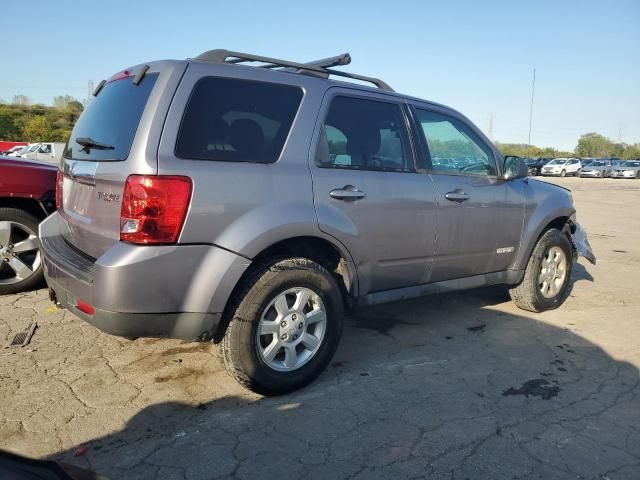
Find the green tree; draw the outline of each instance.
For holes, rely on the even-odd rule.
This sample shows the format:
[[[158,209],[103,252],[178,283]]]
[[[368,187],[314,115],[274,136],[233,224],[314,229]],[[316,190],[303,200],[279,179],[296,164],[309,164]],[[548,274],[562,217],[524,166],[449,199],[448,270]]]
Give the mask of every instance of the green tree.
[[[38,142],[51,141],[52,134],[53,132],[44,116],[33,116],[27,121],[23,131],[24,140],[33,143]]]
[[[576,155],[583,157],[602,157],[615,155],[616,151],[615,144],[610,140],[604,136],[594,132],[593,132],[582,135],[579,139],[575,151]]]

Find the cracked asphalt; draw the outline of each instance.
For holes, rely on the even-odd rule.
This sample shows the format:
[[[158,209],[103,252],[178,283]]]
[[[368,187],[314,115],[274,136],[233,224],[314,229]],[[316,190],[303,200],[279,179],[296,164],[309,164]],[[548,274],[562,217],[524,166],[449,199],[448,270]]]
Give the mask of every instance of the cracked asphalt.
[[[211,479],[218,478],[375,479],[408,478],[451,479],[640,479],[640,181],[572,179],[553,180],[572,189],[580,220],[599,259],[596,267],[581,261],[574,271],[572,295],[560,309],[535,315],[515,308],[502,287],[435,296],[377,307],[348,318],[342,343],[330,367],[310,386],[286,397],[262,398],[244,390],[226,375],[209,344],[143,339],[131,341],[106,335],[50,304],[45,290],[0,297],[0,341],[5,343],[34,320],[39,324],[30,346],[0,350],[0,448],[36,458],[48,458],[94,470],[113,479]]]

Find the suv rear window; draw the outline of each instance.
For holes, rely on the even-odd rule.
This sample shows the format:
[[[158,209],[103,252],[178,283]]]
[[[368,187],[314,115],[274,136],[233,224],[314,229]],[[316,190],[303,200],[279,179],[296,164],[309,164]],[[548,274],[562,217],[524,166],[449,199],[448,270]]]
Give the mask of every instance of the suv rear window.
[[[186,107],[176,142],[175,156],[186,159],[268,163],[277,161],[280,155],[302,98],[302,89],[294,86],[218,77],[205,77],[196,84]]]
[[[65,158],[71,159],[93,161],[119,161],[127,158],[140,120],[148,99],[158,77],[158,73],[145,75],[139,85],[134,85],[131,77],[126,77],[106,84],[99,93],[88,105],[74,127],[71,136],[63,154]],[[86,148],[76,142],[77,138],[89,138],[94,141],[113,147],[112,149]]]

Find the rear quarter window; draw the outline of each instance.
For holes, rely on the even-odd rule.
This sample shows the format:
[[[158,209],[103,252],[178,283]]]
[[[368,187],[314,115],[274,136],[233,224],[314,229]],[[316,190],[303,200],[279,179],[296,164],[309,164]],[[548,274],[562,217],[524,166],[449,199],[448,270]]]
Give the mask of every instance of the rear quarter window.
[[[197,82],[187,104],[181,123],[175,148],[175,154],[178,158],[200,160],[242,162],[270,163],[278,160],[300,104],[303,94],[299,87],[254,81],[215,77],[205,77]]]
[[[106,84],[99,93],[88,105],[74,127],[63,156],[69,159],[96,161],[119,161],[127,158],[143,112],[156,81],[158,77],[158,73],[146,74],[138,85],[134,85],[130,76]],[[97,142],[114,147],[109,149],[84,148],[75,141],[79,138],[89,138]]]

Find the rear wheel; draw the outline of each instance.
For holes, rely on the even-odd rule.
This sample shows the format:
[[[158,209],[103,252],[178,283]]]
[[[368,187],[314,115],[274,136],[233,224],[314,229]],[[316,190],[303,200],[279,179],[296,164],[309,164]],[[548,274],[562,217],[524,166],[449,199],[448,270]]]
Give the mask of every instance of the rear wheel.
[[[316,262],[303,258],[289,258],[274,261],[257,269],[243,284],[227,314],[231,317],[226,332],[219,346],[226,369],[239,383],[259,394],[272,395],[284,394],[303,387],[315,379],[330,361],[338,345],[342,330],[343,318],[343,304],[340,290],[332,274]]]
[[[521,283],[515,287],[510,289],[510,295],[512,300],[519,308],[534,312],[539,312],[556,308],[560,306],[568,296],[570,280],[572,269],[572,248],[566,235],[558,229],[550,229],[541,236],[532,253],[526,268],[524,277]]]
[[[43,281],[43,272],[39,241],[37,236],[39,219],[22,210],[10,208],[0,208],[0,294],[14,293],[35,288],[41,285]]]
[[[576,177],[580,177],[581,175],[581,169],[578,169],[575,174]]]
[[[565,177],[566,175],[566,171],[564,170],[562,170],[560,175],[561,177]]]

